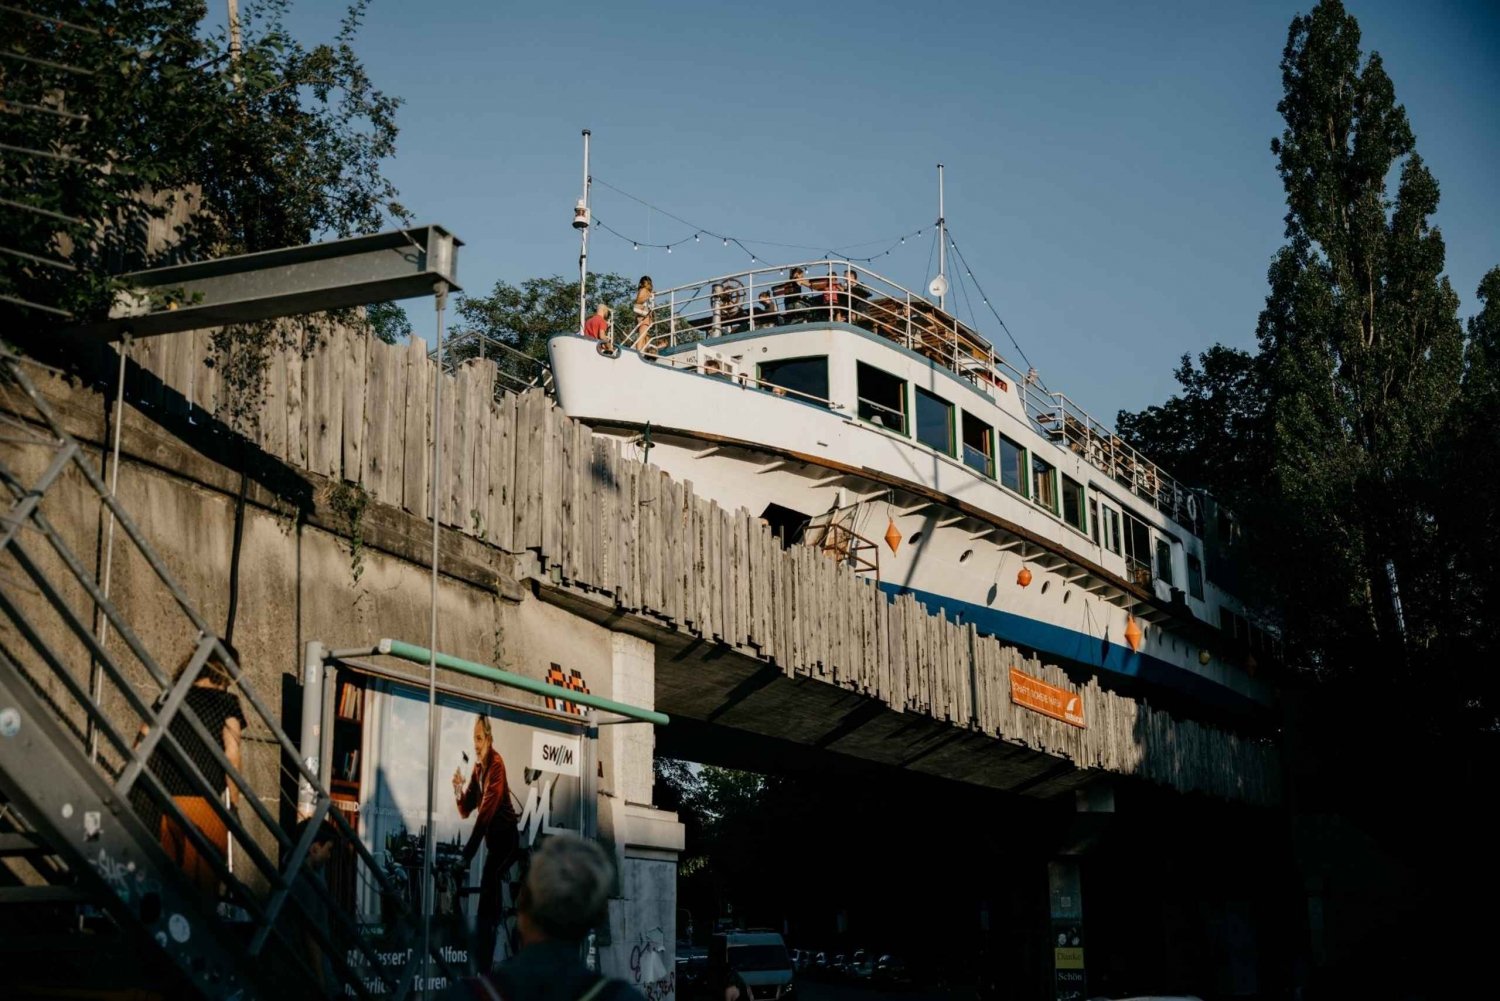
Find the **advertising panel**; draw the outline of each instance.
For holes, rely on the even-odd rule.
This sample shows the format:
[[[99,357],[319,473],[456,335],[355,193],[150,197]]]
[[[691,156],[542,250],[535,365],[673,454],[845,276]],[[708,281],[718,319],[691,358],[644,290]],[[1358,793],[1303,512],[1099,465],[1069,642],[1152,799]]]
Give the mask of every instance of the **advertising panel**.
[[[448,694],[437,696],[436,802],[433,825],[435,882],[430,938],[457,973],[473,972],[509,958],[519,946],[514,905],[527,854],[542,836],[563,831],[589,833],[582,780],[588,747],[580,725]],[[355,897],[358,919],[385,960],[413,946],[387,936],[398,899],[418,914],[425,910],[421,891],[427,815],[428,708],[426,691],[383,680],[371,680],[365,693],[362,766],[358,786],[359,834],[394,888],[385,900],[372,885],[358,887]],[[360,958],[357,949],[348,955],[352,965]]]

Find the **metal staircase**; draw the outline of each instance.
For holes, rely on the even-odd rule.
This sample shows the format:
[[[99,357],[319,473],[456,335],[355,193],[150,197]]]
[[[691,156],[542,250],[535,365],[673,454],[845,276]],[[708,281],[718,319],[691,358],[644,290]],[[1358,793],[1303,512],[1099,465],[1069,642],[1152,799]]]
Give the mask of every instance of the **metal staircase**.
[[[97,966],[102,946],[129,961],[104,982],[174,996],[190,990],[214,998],[406,996],[418,982],[420,926],[303,759],[273,709],[205,621],[30,377],[34,363],[0,346],[0,528],[0,942],[0,996],[44,996],[64,986],[76,997],[83,966]],[[227,668],[245,715],[242,768],[236,768],[185,698],[211,657]],[[162,848],[161,830],[174,822],[217,878],[221,892],[208,895]],[[168,766],[176,769],[227,832],[227,841],[205,834],[162,780]],[[238,796],[238,809],[229,807],[183,746],[188,733],[212,754]],[[329,879],[309,872],[308,853],[320,822],[338,833]],[[358,924],[352,901],[372,893],[392,902],[398,919],[387,925]],[[106,597],[94,565],[112,539],[115,565],[128,570],[128,584]],[[295,788],[312,788],[312,823],[296,839]],[[453,971],[434,953],[430,975],[451,979]],[[70,950],[87,950],[86,964],[67,959]]]

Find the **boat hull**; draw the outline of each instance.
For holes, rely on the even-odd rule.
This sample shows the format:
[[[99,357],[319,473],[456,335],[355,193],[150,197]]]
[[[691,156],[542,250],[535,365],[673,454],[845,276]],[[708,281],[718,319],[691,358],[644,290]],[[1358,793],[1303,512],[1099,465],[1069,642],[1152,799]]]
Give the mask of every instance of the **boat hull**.
[[[1141,596],[1120,598],[1128,583],[1102,565],[1109,554],[1087,552],[1093,541],[961,463],[916,449],[911,440],[854,419],[848,414],[759,388],[755,384],[644,359],[629,350],[610,358],[582,337],[558,337],[549,342],[559,405],[571,416],[633,442],[638,455],[730,509],[741,507],[760,517],[773,505],[810,515],[859,503],[858,533],[879,541],[894,524],[899,541],[893,549],[881,541],[879,584],[888,594],[915,593],[929,608],[990,634],[1117,679],[1167,689],[1197,701],[1247,711],[1270,703],[1265,684],[1205,649],[1205,625],[1166,618],[1156,625],[1145,622]],[[838,354],[844,330],[799,332],[798,352]],[[1133,617],[1141,634],[1138,648],[1131,647],[1126,634]],[[1032,572],[1029,587],[1017,578],[1024,566]]]

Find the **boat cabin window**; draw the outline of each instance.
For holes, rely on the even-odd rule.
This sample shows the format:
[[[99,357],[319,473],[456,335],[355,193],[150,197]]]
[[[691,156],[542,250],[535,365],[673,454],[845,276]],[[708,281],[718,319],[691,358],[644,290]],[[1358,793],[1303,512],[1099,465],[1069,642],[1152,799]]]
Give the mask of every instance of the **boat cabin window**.
[[[963,462],[970,467],[993,479],[995,475],[994,462],[994,432],[991,426],[965,411],[962,415]]]
[[[764,384],[783,388],[805,397],[811,397],[821,402],[829,398],[828,362],[826,356],[784,359],[762,362],[758,368],[758,379]]]
[[[1171,544],[1168,540],[1157,538],[1156,543],[1156,574],[1159,579],[1171,586],[1174,582],[1172,560]]]
[[[1120,516],[1116,510],[1106,505],[1101,505],[1102,523],[1101,529],[1102,543],[1105,548],[1117,555],[1121,554],[1122,540]]]
[[[954,409],[953,405],[922,388],[917,386],[915,400],[916,435],[919,441],[940,452],[952,456],[954,452]]]
[[[1093,542],[1098,546],[1100,543],[1100,519],[1098,505],[1096,500],[1090,498],[1088,502],[1089,518],[1089,533]]]
[[[1087,531],[1084,487],[1064,474],[1061,479],[1062,516],[1067,523],[1081,531]]]
[[[1204,596],[1201,561],[1195,554],[1189,553],[1186,558],[1187,564],[1187,580],[1188,590],[1191,596],[1201,600]]]
[[[907,435],[906,382],[890,374],[860,362],[857,367],[858,418]]]
[[[1032,475],[1032,499],[1038,504],[1050,510],[1055,514],[1058,510],[1056,479],[1056,470],[1048,463],[1033,455],[1031,459]]]
[[[999,440],[1000,464],[1000,478],[1002,485],[1023,496],[1029,496],[1027,490],[1027,452],[1021,445],[1002,435]]]
[[[1152,560],[1151,533],[1147,524],[1126,511],[1123,515],[1124,523],[1123,541],[1128,573],[1131,579],[1139,585],[1145,587],[1150,585],[1152,574]]]

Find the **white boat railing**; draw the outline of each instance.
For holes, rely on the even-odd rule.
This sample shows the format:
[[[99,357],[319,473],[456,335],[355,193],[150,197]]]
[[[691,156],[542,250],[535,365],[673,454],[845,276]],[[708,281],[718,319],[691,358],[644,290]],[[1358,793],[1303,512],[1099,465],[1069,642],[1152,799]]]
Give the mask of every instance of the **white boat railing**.
[[[1200,506],[1194,494],[1122,440],[1110,426],[1092,417],[1063,393],[1042,390],[1034,372],[1022,372],[997,353],[990,341],[921,295],[861,266],[837,258],[743,270],[656,292],[647,322],[652,346],[663,351],[731,335],[807,322],[842,322],[862,328],[929,358],[990,394],[1015,389],[1027,417],[1041,434],[1078,454],[1095,467],[1196,534],[1201,534]],[[739,382],[758,385],[758,380],[738,374]]]

